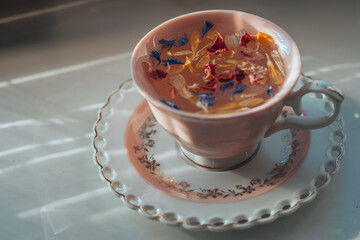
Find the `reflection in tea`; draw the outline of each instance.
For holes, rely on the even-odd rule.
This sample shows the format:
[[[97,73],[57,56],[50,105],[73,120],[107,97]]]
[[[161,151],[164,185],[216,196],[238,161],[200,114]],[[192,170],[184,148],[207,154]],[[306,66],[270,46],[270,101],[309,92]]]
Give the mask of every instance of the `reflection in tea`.
[[[284,64],[274,39],[265,33],[259,32],[255,35],[250,35],[244,29],[238,33],[221,32],[222,28],[206,20],[201,29],[193,29],[188,33],[179,34],[177,38],[171,39],[161,39],[157,41],[157,48],[152,50],[146,61],[141,62],[145,73],[163,103],[178,110],[206,114],[221,114],[242,111],[255,107],[263,103],[275,95],[284,81],[286,72]]]

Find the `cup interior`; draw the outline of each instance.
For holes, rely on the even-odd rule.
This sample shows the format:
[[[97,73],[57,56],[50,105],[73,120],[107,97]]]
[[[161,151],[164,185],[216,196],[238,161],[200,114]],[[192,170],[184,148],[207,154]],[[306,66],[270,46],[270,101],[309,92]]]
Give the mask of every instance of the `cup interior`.
[[[175,110],[161,103],[156,93],[147,79],[145,72],[142,67],[142,61],[148,61],[151,51],[159,47],[158,40],[165,39],[174,39],[178,38],[184,34],[184,30],[187,30],[189,36],[191,29],[202,29],[204,21],[209,21],[222,27],[221,32],[235,33],[244,30],[251,35],[255,35],[259,32],[265,33],[273,37],[277,43],[279,52],[282,57],[286,67],[286,75],[285,80],[279,91],[274,97],[263,104],[247,111],[235,113],[232,115],[239,115],[248,114],[271,106],[284,99],[295,85],[300,75],[301,69],[301,57],[298,48],[293,40],[285,31],[275,24],[261,17],[243,12],[227,10],[212,10],[192,13],[174,18],[158,26],[149,32],[137,45],[132,55],[131,62],[131,69],[134,82],[141,94],[149,101],[158,107],[176,114],[187,115],[201,115],[199,114]],[[214,115],[206,116],[202,115],[202,118],[208,118],[229,117],[227,113],[222,115]]]

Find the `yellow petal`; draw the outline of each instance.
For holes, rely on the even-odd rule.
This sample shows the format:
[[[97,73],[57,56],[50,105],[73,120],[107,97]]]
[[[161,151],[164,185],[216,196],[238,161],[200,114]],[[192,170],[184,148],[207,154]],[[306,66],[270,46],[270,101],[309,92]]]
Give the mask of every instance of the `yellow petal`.
[[[257,37],[257,41],[260,46],[260,47],[264,52],[273,50],[278,48],[277,47],[274,38],[267,34],[260,32],[258,32]]]
[[[214,40],[218,37],[216,36],[220,36],[222,38],[221,34],[217,31],[215,30],[213,30],[206,34],[206,38],[211,39],[209,40]]]
[[[231,50],[229,51],[227,51],[220,54],[218,55],[224,58],[233,58],[235,54],[235,51]]]
[[[232,96],[232,99],[236,101],[241,101],[245,99],[254,97],[258,95],[259,94],[236,94]]]
[[[191,55],[194,53],[192,51],[188,50],[185,50],[181,51],[172,53],[171,57],[172,56],[180,56],[187,55]]]
[[[278,51],[279,50],[274,50],[270,52],[270,54],[278,68],[283,75],[284,77],[286,72],[286,71],[284,63]]]
[[[193,68],[191,63],[191,59],[187,59],[184,65],[185,67],[189,68],[189,69],[192,73],[196,72],[194,68]]]
[[[209,43],[207,44],[197,52],[196,51],[196,56],[202,56],[208,53],[207,52],[206,50],[211,47],[213,43]]]
[[[218,64],[217,67],[222,68],[227,68],[234,69],[235,67],[235,65],[229,64]]]
[[[198,47],[200,43],[200,31],[196,30],[193,30],[190,37],[191,48],[193,53],[195,53],[196,52]]]
[[[267,58],[267,63],[269,74],[271,80],[275,85],[279,85],[283,83],[284,81],[284,76],[280,73],[282,72],[278,71],[273,63],[270,59],[268,54],[266,54]]]
[[[220,114],[229,113],[237,111],[244,111],[243,107],[244,108],[253,107],[258,105],[264,102],[264,99],[259,97],[255,97],[257,98],[252,98],[246,99],[242,101],[238,102],[231,102],[217,107],[213,107],[209,108],[207,114]],[[201,111],[200,113],[206,113]]]
[[[180,72],[184,70],[185,69],[185,65],[181,64],[183,65],[168,65],[168,67],[166,71],[167,73],[171,74],[175,74]]]
[[[197,63],[195,66],[195,69],[198,70],[202,70],[206,64],[208,64],[210,60],[210,56],[208,55],[204,55]]]

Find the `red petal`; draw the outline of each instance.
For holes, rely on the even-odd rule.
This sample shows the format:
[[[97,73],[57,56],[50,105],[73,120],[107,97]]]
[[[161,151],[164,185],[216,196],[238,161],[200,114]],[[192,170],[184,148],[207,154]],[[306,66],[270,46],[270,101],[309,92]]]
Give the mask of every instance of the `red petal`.
[[[239,81],[243,80],[246,76],[246,75],[245,71],[242,70],[236,67],[235,70],[235,78],[238,82]]]
[[[219,36],[218,35],[213,45],[206,51],[210,54],[217,54],[228,51],[228,49],[227,49],[225,44],[223,40],[223,39]]]
[[[246,32],[241,36],[240,43],[239,41],[240,46],[242,46],[246,47],[246,46],[251,40],[251,36],[247,33]]]
[[[167,74],[167,73],[157,68],[158,69],[154,69],[156,70],[150,72],[149,75],[153,78],[157,80],[160,80],[166,78]]]

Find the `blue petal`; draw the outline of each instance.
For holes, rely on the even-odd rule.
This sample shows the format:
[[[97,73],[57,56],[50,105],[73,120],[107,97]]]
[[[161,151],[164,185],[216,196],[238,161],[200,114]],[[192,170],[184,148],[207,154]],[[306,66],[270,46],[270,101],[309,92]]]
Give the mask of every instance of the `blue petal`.
[[[162,39],[158,41],[160,42],[159,43],[163,45],[162,48],[167,48],[167,46],[169,51],[174,45],[176,41],[177,40],[168,40]]]
[[[170,58],[166,60],[162,60],[162,61],[164,64],[164,66],[175,64],[184,64],[184,63],[177,59],[173,57],[170,57]]]
[[[207,106],[213,106],[215,102],[214,103],[215,99],[215,94],[217,93],[199,93],[193,92],[197,95],[200,102]]]
[[[184,37],[183,38],[179,38],[177,48],[178,46],[178,48],[183,46],[187,44],[188,40],[188,38],[186,34],[187,33],[184,33]]]
[[[161,62],[161,58],[160,57],[161,53],[155,50],[153,50],[150,55],[150,56],[155,58],[158,62],[157,67]]]
[[[214,25],[214,24],[208,21],[205,21],[204,24],[201,35],[201,40],[205,35]]]
[[[267,93],[272,97],[275,95],[273,94],[272,91],[274,87],[273,86],[269,86],[267,89]]]
[[[231,98],[234,94],[241,93],[247,88],[249,87],[246,85],[244,85],[238,84],[233,92],[232,91]]]
[[[177,105],[169,101],[164,100],[160,99],[160,101],[161,101],[167,105],[175,109],[180,110],[181,110]]]
[[[220,86],[220,90],[223,92],[225,92],[225,91],[228,87],[232,87],[234,85],[234,81],[230,81],[226,83],[225,83]]]

